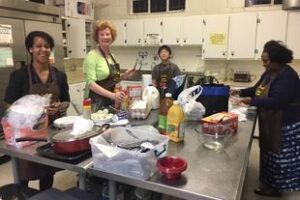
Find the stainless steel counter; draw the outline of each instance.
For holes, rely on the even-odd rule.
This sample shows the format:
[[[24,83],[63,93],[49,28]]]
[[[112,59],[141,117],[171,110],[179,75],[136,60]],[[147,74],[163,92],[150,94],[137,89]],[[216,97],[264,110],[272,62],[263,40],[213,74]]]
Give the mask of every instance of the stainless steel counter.
[[[79,188],[84,190],[85,188],[86,169],[92,165],[92,158],[89,158],[77,164],[73,164],[61,161],[59,161],[44,157],[40,156],[36,151],[36,148],[46,143],[41,142],[22,148],[17,148],[13,146],[6,145],[4,140],[0,141],[0,152],[10,156],[12,157],[12,167],[14,179],[15,184],[20,182],[19,171],[18,159],[23,158],[21,159],[27,160],[38,163],[63,169],[70,170],[78,173],[79,187]]]
[[[164,179],[159,172],[148,180],[140,180],[133,178],[119,175],[108,172],[100,171],[94,168],[89,168],[88,173],[101,177],[109,179],[110,193],[111,199],[115,199],[115,194],[116,190],[115,186],[115,182],[119,182],[150,190],[189,200],[196,199],[204,199],[217,200],[221,199],[228,200],[236,200],[240,199],[243,185],[247,168],[252,141],[253,130],[255,119],[249,119],[248,121],[239,123],[238,133],[226,148],[219,152],[212,151],[205,148],[201,145],[200,141],[195,129],[200,127],[199,123],[189,123],[186,128],[186,134],[184,143],[177,143],[169,142],[168,155],[174,155],[182,157],[186,159],[188,163],[188,168],[182,175],[180,180],[170,182]]]

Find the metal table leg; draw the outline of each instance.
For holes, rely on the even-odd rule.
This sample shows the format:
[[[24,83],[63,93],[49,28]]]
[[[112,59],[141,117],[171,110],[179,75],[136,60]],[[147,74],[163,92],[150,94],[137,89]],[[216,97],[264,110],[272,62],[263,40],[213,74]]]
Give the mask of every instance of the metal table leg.
[[[109,180],[109,194],[110,200],[116,200],[116,182],[111,180]]]
[[[84,190],[86,189],[86,174],[84,173],[79,173],[78,175],[79,189]]]
[[[14,181],[14,183],[18,184],[20,183],[20,179],[19,164],[19,159],[15,157],[11,157],[12,169]]]

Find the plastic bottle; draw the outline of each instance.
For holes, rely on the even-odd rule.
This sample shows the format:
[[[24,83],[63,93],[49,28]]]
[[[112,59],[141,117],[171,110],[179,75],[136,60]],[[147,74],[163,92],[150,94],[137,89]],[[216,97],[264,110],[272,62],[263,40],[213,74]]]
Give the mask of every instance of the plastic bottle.
[[[166,93],[164,100],[163,98],[160,104],[159,121],[159,132],[164,135],[168,134],[167,133],[166,131],[167,127],[167,117],[168,111],[173,104],[173,100],[172,95],[171,93]]]
[[[147,101],[150,105],[151,109],[158,109],[160,105],[160,96],[159,92],[156,87],[155,88],[152,84],[148,84],[150,85],[146,87],[143,92],[142,97],[143,100],[147,100]]]
[[[90,98],[86,98],[85,100],[84,98],[83,105],[83,118],[87,119],[91,119],[91,100]]]
[[[173,101],[173,104],[169,110],[167,116],[167,135],[168,135],[170,140],[176,142],[180,142],[184,140],[185,125],[184,122],[184,113],[181,107],[178,102],[179,101]]]

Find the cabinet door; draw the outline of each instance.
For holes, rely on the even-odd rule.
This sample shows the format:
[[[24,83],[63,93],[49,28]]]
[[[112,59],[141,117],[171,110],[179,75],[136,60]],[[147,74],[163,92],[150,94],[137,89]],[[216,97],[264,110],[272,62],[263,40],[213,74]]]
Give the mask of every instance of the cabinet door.
[[[68,57],[73,58],[85,58],[86,52],[86,45],[85,20],[83,19],[67,18],[66,30],[67,34],[67,35]]]
[[[202,41],[203,35],[202,31],[203,31],[202,25],[203,23],[203,17],[201,16],[191,16],[187,17],[183,17],[182,28],[182,44],[185,45],[202,45]]]
[[[221,58],[225,58],[227,57],[227,53],[228,31],[228,23],[229,19],[228,15],[208,15],[204,17],[203,24],[203,39],[204,37],[203,46],[203,56],[201,56],[205,59]]]
[[[127,36],[126,40],[126,44],[129,46],[139,46],[143,45],[143,21],[138,19],[134,20],[127,20],[125,25],[126,27],[126,36]]]
[[[255,44],[256,34],[257,14],[255,13],[241,13],[237,14],[233,14],[229,16],[229,25],[228,52],[228,56],[226,56],[230,59],[253,59],[255,56]]]
[[[154,46],[161,45],[162,43],[162,20],[160,19],[144,19],[143,23],[144,37],[144,43],[145,45]]]
[[[126,43],[126,34],[125,21],[123,20],[115,20],[113,21],[112,21],[116,28],[117,32],[117,36],[115,40],[112,45],[115,46],[124,46]]]
[[[69,90],[71,101],[72,102],[68,109],[67,114],[70,115],[77,115],[77,114],[76,109],[77,109],[81,114],[83,110],[82,102],[83,103],[84,96],[84,92],[85,82],[81,82],[83,83],[79,83],[71,84],[69,86]],[[74,105],[76,108],[74,110]]]
[[[269,11],[267,12],[259,12],[258,15],[257,33],[256,50],[256,58],[260,58],[265,43],[270,40],[279,40],[285,42],[286,37],[287,19],[287,12],[285,11]]]
[[[298,11],[290,11],[288,14],[287,34],[287,39],[286,43],[288,47],[289,48],[293,51],[294,55],[294,59],[300,59],[300,39],[299,35],[300,31],[300,12]]]
[[[163,34],[162,39],[162,43],[168,45],[180,45],[181,43],[181,30],[182,18],[177,17],[173,17],[171,18],[165,18],[163,19],[162,32]]]

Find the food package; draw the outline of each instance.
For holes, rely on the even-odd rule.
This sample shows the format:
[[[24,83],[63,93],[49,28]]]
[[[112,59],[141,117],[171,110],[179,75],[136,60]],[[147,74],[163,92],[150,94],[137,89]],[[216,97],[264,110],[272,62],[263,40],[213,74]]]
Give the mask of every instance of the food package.
[[[215,132],[217,128],[215,127],[220,127],[220,125],[222,125],[228,128],[232,129],[231,133],[237,133],[238,127],[238,115],[234,113],[226,112],[220,112],[215,114],[214,114],[204,118],[203,117],[201,121],[202,125],[202,130],[204,134],[215,134]]]
[[[160,134],[157,129],[150,125],[142,125],[144,126],[124,127],[117,127],[109,129],[102,133],[101,135],[91,138],[90,141],[92,152],[93,163],[95,168],[101,170],[145,180],[152,176],[157,170],[156,163],[157,159],[167,155],[168,143],[168,137]],[[137,148],[131,149],[125,148],[126,144],[132,144],[140,141],[149,141],[145,143],[152,142],[153,146],[152,148],[145,151],[139,148],[141,145]]]
[[[134,85],[136,86],[127,86],[128,96],[128,102],[129,106],[136,100],[141,100],[142,98],[142,86]]]

